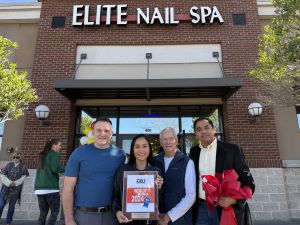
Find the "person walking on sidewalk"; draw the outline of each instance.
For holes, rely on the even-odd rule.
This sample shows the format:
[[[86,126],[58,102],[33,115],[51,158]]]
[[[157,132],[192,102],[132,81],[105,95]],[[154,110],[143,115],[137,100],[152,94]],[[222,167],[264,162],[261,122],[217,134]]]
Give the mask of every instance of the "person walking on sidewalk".
[[[65,168],[60,162],[60,157],[59,153],[62,147],[62,145],[59,139],[50,139],[45,145],[44,149],[39,155],[39,165],[37,169],[35,182],[34,187],[36,195],[37,193],[39,207],[40,211],[40,215],[38,221],[38,225],[45,225],[47,215],[50,208],[51,214],[48,221],[48,225],[53,225],[56,223],[57,217],[59,213],[60,207],[59,179],[59,175],[63,173]]]
[[[0,194],[0,218],[1,218],[3,210],[6,204],[9,203],[6,220],[6,225],[10,225],[13,219],[14,212],[17,201],[20,205],[21,198],[21,194],[23,187],[24,180],[29,176],[28,171],[26,167],[21,161],[21,153],[17,152],[13,154],[12,162],[8,163],[1,171],[1,176],[2,186]]]

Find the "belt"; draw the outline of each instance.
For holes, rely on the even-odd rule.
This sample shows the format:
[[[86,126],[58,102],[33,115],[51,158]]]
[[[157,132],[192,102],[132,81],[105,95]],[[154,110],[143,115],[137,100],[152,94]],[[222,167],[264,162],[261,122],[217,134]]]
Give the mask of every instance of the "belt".
[[[97,212],[97,213],[110,211],[112,208],[112,207],[110,204],[109,206],[99,207],[77,207],[78,210],[86,212]]]

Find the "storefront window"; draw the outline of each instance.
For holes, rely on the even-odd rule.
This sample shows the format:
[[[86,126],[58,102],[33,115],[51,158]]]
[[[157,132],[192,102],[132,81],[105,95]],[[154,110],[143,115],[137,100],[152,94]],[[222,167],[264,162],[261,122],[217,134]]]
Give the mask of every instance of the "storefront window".
[[[298,105],[297,107],[296,105],[296,110],[298,123],[299,131],[300,129],[300,105]]]
[[[124,149],[127,154],[130,150],[130,144],[133,137],[138,134],[146,134],[149,136],[154,152],[156,153],[160,152],[159,134],[161,130],[167,127],[171,127],[175,129],[179,136],[179,148],[188,154],[190,148],[197,143],[194,135],[193,126],[195,119],[201,116],[211,118],[215,125],[217,132],[219,138],[223,139],[223,134],[221,112],[221,106],[122,106],[118,107],[88,107],[80,108],[78,112],[78,125],[76,129],[76,138],[75,147],[76,147],[85,143],[91,143],[93,142],[90,125],[97,117],[107,117],[112,120],[114,132],[112,143]]]
[[[96,120],[96,118],[103,117],[108,117],[111,121],[112,122],[114,135],[111,141],[112,144],[116,144],[116,138],[115,134],[116,132],[115,127],[116,129],[117,118],[115,117],[109,117],[113,115],[113,111],[109,114],[109,110],[113,110],[109,107],[105,108],[105,110],[100,110],[99,107],[88,107],[86,108],[82,108],[79,112],[76,129],[75,143],[75,147],[82,145],[93,143],[94,141],[92,134],[91,127],[92,122]]]
[[[219,107],[207,106],[191,106],[187,107],[184,107],[182,111],[183,116],[182,119],[182,130],[185,134],[185,147],[187,151],[187,153],[189,153],[189,149],[193,146],[197,144],[197,140],[195,139],[194,132],[193,124],[196,119],[200,116],[202,117],[206,117],[210,118],[213,122],[217,133],[217,137],[220,139],[224,139],[223,138],[222,121],[220,113],[220,109]],[[199,113],[200,111],[200,115],[195,117]]]
[[[2,142],[4,130],[4,123],[1,123],[0,126],[0,150],[1,148]]]
[[[120,127],[119,134],[159,134],[159,133],[163,128],[167,127],[171,127],[175,128],[176,131],[179,132],[179,128],[178,119],[176,118],[154,118],[149,117],[151,118],[120,118]]]

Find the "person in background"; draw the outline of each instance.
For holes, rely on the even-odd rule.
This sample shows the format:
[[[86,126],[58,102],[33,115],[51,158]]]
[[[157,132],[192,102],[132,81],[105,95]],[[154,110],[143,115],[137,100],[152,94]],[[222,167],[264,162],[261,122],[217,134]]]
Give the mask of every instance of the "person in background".
[[[14,212],[17,201],[20,205],[21,198],[21,194],[23,186],[24,181],[29,175],[28,171],[25,165],[21,161],[21,153],[17,152],[13,154],[12,162],[8,163],[5,167],[1,169],[1,176],[2,186],[0,194],[0,218],[1,218],[3,210],[6,204],[9,203],[6,220],[6,225],[10,225],[13,219]]]
[[[115,179],[114,187],[113,210],[117,217],[119,223],[126,223],[132,225],[144,225],[149,224],[147,220],[136,220],[130,221],[122,212],[123,187],[124,171],[157,171],[159,175],[161,172],[159,168],[151,166],[152,160],[152,149],[150,141],[148,137],[144,134],[140,134],[133,138],[131,143],[129,159],[128,163],[122,166],[121,167]],[[156,183],[159,189],[161,188],[163,181],[162,177],[158,176]]]
[[[192,160],[177,149],[178,139],[176,131],[170,127],[162,130],[160,134],[160,143],[164,150],[165,151],[154,158],[154,165],[161,169],[164,182],[162,190],[163,194],[162,200],[160,203],[160,213],[162,213],[158,222],[158,225],[192,225],[192,212],[191,208],[196,198],[196,183],[194,164]]]
[[[113,187],[115,176],[121,165],[124,164],[126,157],[123,150],[112,145],[110,143],[113,134],[112,127],[112,122],[107,118],[100,118],[93,122],[91,126],[94,139],[94,143],[80,147],[74,150],[69,159],[67,165],[65,175],[63,193],[63,204],[65,220],[66,225],[117,225],[118,223],[115,215],[112,210]],[[74,190],[75,192],[75,200],[74,197]]]
[[[51,213],[47,225],[53,225],[56,223],[57,217],[59,213],[60,207],[59,175],[64,173],[65,168],[60,162],[60,157],[59,152],[61,151],[62,145],[61,141],[58,139],[51,139],[45,143],[44,149],[39,155],[39,162],[36,174],[35,182],[34,186],[35,192],[38,198],[38,202],[40,213],[38,221],[38,225],[45,225],[47,216],[50,208]]]
[[[196,137],[201,143],[191,148],[189,157],[194,160],[197,180],[196,182],[197,186],[197,199],[194,206],[194,215],[195,225],[219,225],[222,208],[223,207],[233,206],[238,225],[251,225],[252,223],[249,207],[246,200],[236,200],[228,196],[222,196],[219,201],[219,206],[208,210],[205,200],[206,200],[206,195],[202,187],[202,175],[214,175],[217,173],[222,174],[224,170],[234,169],[239,176],[239,181],[241,182],[241,186],[247,186],[251,188],[253,193],[255,188],[254,180],[246,163],[244,155],[238,145],[224,142],[217,140],[216,133],[213,122],[208,118],[199,118],[194,121],[194,130]]]

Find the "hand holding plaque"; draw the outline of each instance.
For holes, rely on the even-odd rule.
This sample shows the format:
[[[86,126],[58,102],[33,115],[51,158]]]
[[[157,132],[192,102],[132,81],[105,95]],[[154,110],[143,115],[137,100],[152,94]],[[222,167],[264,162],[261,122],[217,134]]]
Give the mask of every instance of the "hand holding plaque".
[[[159,213],[158,208],[158,192],[157,181],[158,173],[155,171],[124,171],[123,193],[123,202],[122,207],[123,205],[122,211],[125,216],[130,220],[158,220]]]

